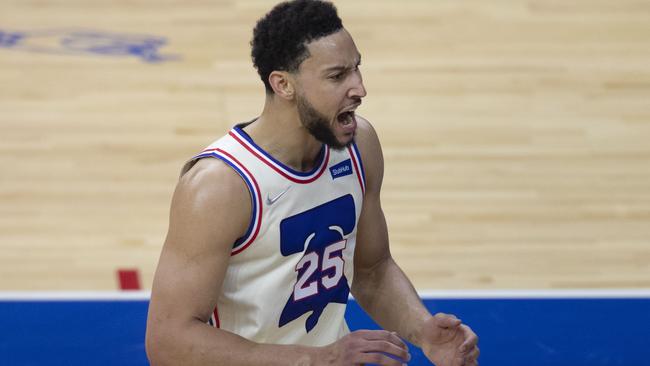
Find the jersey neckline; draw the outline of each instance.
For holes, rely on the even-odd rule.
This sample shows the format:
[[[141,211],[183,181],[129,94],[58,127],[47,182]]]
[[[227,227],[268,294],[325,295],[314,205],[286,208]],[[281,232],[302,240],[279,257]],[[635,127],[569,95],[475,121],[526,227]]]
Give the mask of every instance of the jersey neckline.
[[[308,183],[317,179],[326,169],[330,154],[329,146],[323,143],[318,155],[316,164],[310,171],[304,172],[294,169],[286,165],[275,158],[254,142],[254,140],[242,129],[241,125],[236,125],[229,133],[235,140],[263,162],[288,179],[298,183]]]

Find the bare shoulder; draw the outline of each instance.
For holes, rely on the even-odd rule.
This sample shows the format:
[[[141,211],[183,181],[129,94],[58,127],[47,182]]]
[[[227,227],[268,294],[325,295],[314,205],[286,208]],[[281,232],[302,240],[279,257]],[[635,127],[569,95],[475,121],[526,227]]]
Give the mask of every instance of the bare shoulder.
[[[208,204],[215,200],[221,201],[231,199],[239,200],[241,198],[247,198],[249,194],[244,182],[238,174],[234,170],[218,159],[212,158],[204,158],[199,160],[180,178],[177,189],[192,195]]]
[[[365,151],[372,152],[373,149],[380,149],[380,143],[376,132],[373,126],[368,120],[361,116],[357,114],[356,117],[357,125],[357,129],[355,137],[355,140],[360,150]]]
[[[188,194],[202,205],[211,205],[217,201],[223,204],[233,200],[239,202],[243,198],[245,199],[249,197],[248,190],[244,182],[239,175],[234,170],[218,159],[210,158],[204,158],[196,162],[197,163],[180,178],[177,189]]]
[[[215,235],[224,236],[223,241],[229,244],[246,230],[251,212],[250,195],[244,181],[234,170],[218,159],[210,158],[203,158],[191,167],[179,180],[172,202],[170,230],[180,226],[201,231],[210,236]]]

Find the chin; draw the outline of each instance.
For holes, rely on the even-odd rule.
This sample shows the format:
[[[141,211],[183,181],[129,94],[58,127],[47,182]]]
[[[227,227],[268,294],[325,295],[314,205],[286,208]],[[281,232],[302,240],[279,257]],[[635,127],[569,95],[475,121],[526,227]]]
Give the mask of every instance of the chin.
[[[340,138],[336,138],[336,144],[331,144],[329,145],[330,147],[335,149],[336,150],[342,150],[350,146],[354,140],[354,134],[350,134],[352,135],[346,135]]]

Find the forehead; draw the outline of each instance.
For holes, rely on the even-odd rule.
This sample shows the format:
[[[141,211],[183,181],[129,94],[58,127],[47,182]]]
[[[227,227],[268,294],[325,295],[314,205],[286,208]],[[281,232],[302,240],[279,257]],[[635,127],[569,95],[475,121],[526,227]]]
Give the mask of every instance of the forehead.
[[[319,70],[337,66],[353,66],[357,63],[360,56],[355,44],[351,36],[344,28],[337,32],[325,37],[320,38],[307,44],[307,49],[309,50],[310,56],[301,64],[301,68],[315,69]]]

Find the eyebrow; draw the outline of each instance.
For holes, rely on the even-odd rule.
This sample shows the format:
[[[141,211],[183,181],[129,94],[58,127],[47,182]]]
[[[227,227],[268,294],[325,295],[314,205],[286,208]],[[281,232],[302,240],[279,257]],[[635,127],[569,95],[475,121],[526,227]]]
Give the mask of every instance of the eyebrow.
[[[351,67],[343,65],[337,65],[328,68],[324,70],[324,73],[328,73],[334,71],[341,71],[351,69]],[[358,54],[358,58],[356,63],[355,66],[361,64],[361,54]]]

